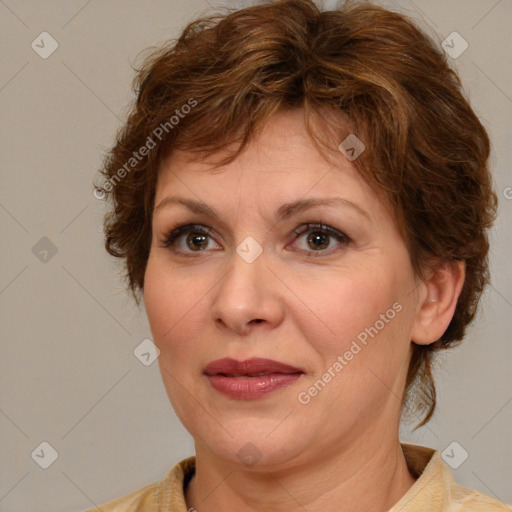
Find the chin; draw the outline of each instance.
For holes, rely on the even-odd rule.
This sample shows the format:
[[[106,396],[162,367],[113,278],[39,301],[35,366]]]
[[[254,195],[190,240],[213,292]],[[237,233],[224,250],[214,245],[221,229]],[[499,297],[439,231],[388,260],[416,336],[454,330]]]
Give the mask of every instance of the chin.
[[[284,420],[266,419],[257,419],[248,415],[245,417],[230,421],[220,420],[222,427],[214,421],[214,425],[210,424],[207,431],[197,431],[197,421],[189,431],[193,438],[200,441],[196,445],[196,450],[202,451],[202,446],[219,458],[230,464],[234,464],[249,469],[270,471],[285,468],[311,448],[314,439],[307,436],[303,424],[299,425],[294,423],[290,418]]]

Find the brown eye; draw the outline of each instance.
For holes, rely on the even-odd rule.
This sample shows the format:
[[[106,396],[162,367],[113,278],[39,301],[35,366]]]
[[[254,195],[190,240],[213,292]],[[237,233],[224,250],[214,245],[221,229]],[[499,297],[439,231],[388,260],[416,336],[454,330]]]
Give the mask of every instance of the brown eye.
[[[207,247],[208,243],[208,236],[203,234],[197,233],[192,233],[187,236],[186,241],[187,246],[193,251],[203,250]]]
[[[169,233],[163,239],[161,243],[161,247],[169,249],[177,254],[190,255],[211,249],[219,249],[219,245],[215,241],[211,234],[211,229],[205,226],[192,224],[188,224],[176,228]]]
[[[342,232],[321,223],[307,224],[298,229],[295,233],[299,240],[302,239],[299,244],[299,250],[310,254],[317,253],[318,256],[326,255],[346,247],[351,242],[350,238]]]
[[[308,235],[307,240],[310,248],[314,250],[324,249],[329,246],[329,235],[325,233],[318,231],[313,231]]]

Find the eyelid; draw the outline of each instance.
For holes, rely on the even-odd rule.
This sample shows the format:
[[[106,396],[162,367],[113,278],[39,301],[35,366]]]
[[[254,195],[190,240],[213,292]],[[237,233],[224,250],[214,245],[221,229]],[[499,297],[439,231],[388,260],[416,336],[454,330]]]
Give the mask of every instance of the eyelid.
[[[317,231],[331,235],[336,237],[343,238],[349,240],[349,237],[344,233],[330,226],[325,224],[320,221],[320,222],[307,223],[303,224],[293,232],[298,236],[299,236],[309,231],[317,230]]]

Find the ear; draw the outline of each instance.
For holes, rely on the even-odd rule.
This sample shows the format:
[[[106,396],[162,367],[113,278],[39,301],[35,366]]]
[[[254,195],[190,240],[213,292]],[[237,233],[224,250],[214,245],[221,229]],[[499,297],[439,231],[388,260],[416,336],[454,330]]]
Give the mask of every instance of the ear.
[[[428,278],[421,281],[418,308],[412,332],[412,342],[421,345],[428,345],[439,339],[444,333],[453,317],[459,296],[463,286],[465,277],[465,261],[456,261],[454,262],[447,262],[433,268]]]

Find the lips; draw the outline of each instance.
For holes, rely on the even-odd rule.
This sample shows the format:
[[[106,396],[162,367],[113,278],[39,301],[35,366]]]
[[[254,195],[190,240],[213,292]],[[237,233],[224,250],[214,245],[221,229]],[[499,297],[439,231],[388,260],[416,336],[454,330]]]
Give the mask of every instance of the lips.
[[[273,360],[261,358],[254,358],[242,361],[238,361],[230,358],[225,358],[213,361],[206,366],[204,373],[209,376],[220,375],[231,377],[251,377],[274,374],[285,374],[304,373],[301,369]]]
[[[294,384],[304,373],[301,369],[273,360],[260,358],[256,358],[240,361],[229,358],[224,358],[212,362],[207,365],[204,371],[213,389],[231,399],[240,400],[251,400],[263,398],[276,391]]]

